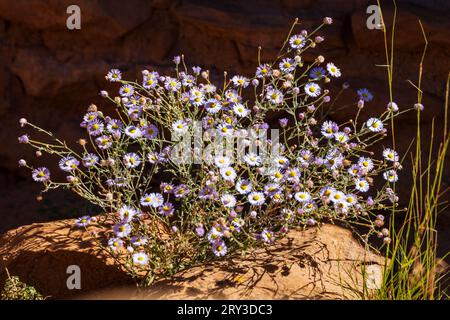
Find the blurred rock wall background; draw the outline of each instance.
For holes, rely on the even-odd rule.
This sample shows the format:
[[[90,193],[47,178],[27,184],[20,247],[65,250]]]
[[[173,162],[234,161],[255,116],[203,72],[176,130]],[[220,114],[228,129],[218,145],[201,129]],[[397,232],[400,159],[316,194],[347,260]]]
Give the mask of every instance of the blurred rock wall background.
[[[338,89],[345,80],[352,86],[341,98],[342,104],[355,101],[357,88],[368,87],[376,97],[364,110],[362,118],[384,109],[388,100],[385,68],[375,66],[385,64],[383,36],[380,30],[369,30],[366,26],[366,8],[377,1],[357,0],[172,0],[0,0],[0,232],[28,223],[80,215],[90,208],[67,193],[50,193],[40,202],[34,201],[40,187],[32,182],[27,170],[18,170],[17,161],[21,156],[37,165],[29,148],[17,144],[17,137],[21,131],[17,121],[24,115],[31,121],[40,124],[73,143],[84,133],[79,127],[80,117],[91,102],[103,109],[106,101],[98,97],[99,89],[113,90],[103,78],[108,69],[116,67],[124,71],[127,78],[137,79],[142,68],[163,71],[170,70],[173,55],[184,53],[189,64],[209,68],[219,81],[223,71],[252,75],[257,63],[257,47],[262,46],[263,60],[269,61],[275,57],[295,17],[299,18],[303,28],[310,30],[321,22],[323,16],[332,16],[335,22],[320,33],[327,39],[315,52],[304,59],[314,59],[316,53],[321,54],[341,67],[344,76],[331,87]],[[422,116],[423,130],[430,130],[432,117],[436,118],[437,129],[442,128],[445,81],[450,68],[450,2],[446,0],[397,0],[398,10],[395,51],[395,101],[404,108],[416,102],[416,91],[407,81],[417,82],[418,67],[424,43],[418,21],[422,20],[430,43],[424,66],[423,86],[425,111]],[[396,135],[399,152],[405,151],[414,136],[416,115],[412,113],[399,118]],[[81,30],[67,30],[66,25],[66,8],[73,3],[81,8]],[[330,114],[335,121],[345,121],[356,112],[352,107]],[[391,21],[392,11],[391,1],[382,0],[385,20]],[[402,183],[400,192],[407,198],[408,183]],[[448,229],[450,219],[448,214],[441,224],[442,229]],[[444,188],[448,186],[450,173],[446,172]],[[450,236],[448,232],[442,235],[450,246]],[[401,176],[404,180],[409,178],[407,170]],[[48,159],[44,158],[38,161],[45,164]],[[378,146],[390,144],[388,140]]]

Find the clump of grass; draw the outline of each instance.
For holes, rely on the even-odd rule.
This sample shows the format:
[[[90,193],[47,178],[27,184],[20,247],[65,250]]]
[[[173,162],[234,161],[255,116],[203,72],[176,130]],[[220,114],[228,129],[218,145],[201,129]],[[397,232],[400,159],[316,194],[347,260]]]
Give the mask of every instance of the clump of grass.
[[[397,231],[394,227],[396,225],[392,222],[391,234],[392,242],[385,253],[388,260],[381,288],[376,293],[376,299],[440,299],[448,297],[441,285],[442,281],[448,274],[443,261],[448,253],[441,258],[437,257],[437,238],[436,223],[438,215],[446,207],[441,198],[448,189],[442,190],[442,181],[448,147],[450,140],[447,130],[447,124],[445,119],[443,140],[438,146],[436,159],[432,157],[435,137],[434,119],[432,125],[432,135],[425,166],[422,165],[422,151],[420,120],[420,112],[418,112],[418,122],[416,148],[412,161],[413,180],[410,199],[403,223]],[[445,112],[447,116],[448,104],[448,94],[450,74],[447,81]]]
[[[391,242],[385,246],[386,263],[380,287],[376,290],[369,290],[365,288],[361,298],[381,300],[433,300],[449,298],[443,283],[449,272],[445,265],[444,260],[449,253],[439,258],[437,254],[437,235],[436,224],[438,215],[447,208],[442,196],[449,190],[442,187],[443,176],[450,138],[447,126],[448,104],[450,72],[447,79],[443,136],[438,145],[435,158],[433,156],[436,146],[435,123],[435,118],[432,122],[431,140],[423,142],[421,138],[423,133],[421,126],[422,97],[423,93],[421,89],[423,67],[423,63],[428,44],[427,38],[421,22],[419,22],[425,41],[425,45],[419,67],[419,72],[417,85],[409,81],[417,90],[417,102],[414,106],[417,110],[417,129],[415,143],[415,151],[411,153],[412,173],[412,184],[409,202],[405,212],[394,208],[391,215],[391,221],[389,230]],[[390,50],[388,46],[387,35],[384,22],[383,27],[385,41],[389,88],[390,94],[392,99],[392,89],[393,49],[396,12],[395,8]],[[401,214],[405,214],[401,224],[396,229],[396,221]],[[424,143],[429,145],[428,151],[423,148]],[[369,280],[366,274],[365,280]]]
[[[7,278],[3,289],[0,296],[0,300],[44,300],[44,298],[35,288],[24,283],[20,281],[19,277],[15,276],[10,276],[8,270],[6,270],[7,274]]]

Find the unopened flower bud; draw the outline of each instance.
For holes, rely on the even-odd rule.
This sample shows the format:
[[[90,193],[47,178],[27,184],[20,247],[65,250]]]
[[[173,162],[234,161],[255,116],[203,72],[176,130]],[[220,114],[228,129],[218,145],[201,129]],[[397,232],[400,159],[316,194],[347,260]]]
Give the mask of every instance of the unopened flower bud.
[[[394,161],[393,167],[398,170],[402,170],[403,167],[402,166],[400,163],[401,162],[396,161],[395,163]]]
[[[361,109],[364,107],[364,100],[360,99],[357,104],[357,106],[360,110]]]
[[[285,81],[285,83],[284,81],[282,85],[283,89],[285,89],[290,88],[292,85],[293,84],[289,81]]]
[[[331,25],[333,23],[333,19],[330,17],[326,17],[323,19],[323,23],[327,25]]]
[[[67,182],[72,183],[76,182],[77,180],[77,178],[71,175],[70,175],[66,177]]]
[[[90,104],[87,110],[87,112],[97,112],[98,109],[96,105],[94,104]]]
[[[325,39],[321,36],[316,36],[314,40],[316,44],[323,42],[324,40]]]
[[[35,152],[36,157],[41,157],[42,156],[42,152],[38,150],[38,151]]]
[[[26,166],[27,163],[26,162],[24,159],[20,159],[18,162],[20,168],[21,167]]]
[[[29,138],[28,135],[24,134],[26,135],[23,135],[19,137],[18,138],[19,143],[26,144],[29,142]]]
[[[374,221],[375,226],[378,227],[382,227],[384,225],[384,221],[377,219]]]
[[[320,55],[316,58],[316,62],[319,63],[319,64],[324,62],[325,60],[325,58],[321,55]]]
[[[388,111],[397,112],[399,110],[398,105],[394,102],[389,102],[387,105],[387,109]]]
[[[27,119],[25,118],[22,118],[19,120],[19,124],[22,126],[20,127],[24,127],[27,123]]]
[[[424,108],[423,104],[419,103],[415,103],[417,104],[414,104],[414,109],[419,111],[423,111],[424,109]]]

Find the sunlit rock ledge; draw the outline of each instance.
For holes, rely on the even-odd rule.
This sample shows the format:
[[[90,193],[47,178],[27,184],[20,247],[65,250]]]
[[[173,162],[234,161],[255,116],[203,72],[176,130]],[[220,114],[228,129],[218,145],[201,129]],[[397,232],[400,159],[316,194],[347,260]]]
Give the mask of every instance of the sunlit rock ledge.
[[[77,298],[82,299],[359,299],[364,286],[370,289],[376,288],[381,278],[384,258],[366,249],[354,239],[351,232],[341,227],[327,224],[305,230],[293,230],[273,245],[253,250],[243,255],[234,255],[212,262],[195,266],[178,273],[171,278],[159,280],[146,290],[137,290],[131,278],[102,253],[89,233],[73,228],[73,220],[63,220],[53,222],[28,225],[7,232],[0,239],[0,285],[2,286],[6,277],[5,266],[10,274],[19,276],[23,282],[33,286],[45,296],[55,299]],[[68,290],[66,282],[69,275],[66,268],[71,265],[78,265],[81,271],[81,289]],[[367,273],[367,278],[364,282],[362,273]]]

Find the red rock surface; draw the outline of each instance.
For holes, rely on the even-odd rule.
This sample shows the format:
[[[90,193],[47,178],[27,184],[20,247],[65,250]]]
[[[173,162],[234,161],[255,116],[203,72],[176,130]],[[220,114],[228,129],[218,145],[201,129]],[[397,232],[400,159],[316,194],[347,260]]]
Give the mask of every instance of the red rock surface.
[[[87,299],[192,299],[334,299],[358,298],[358,293],[362,288],[362,279],[361,274],[364,264],[379,273],[384,262],[384,258],[364,249],[352,236],[350,231],[334,225],[326,225],[301,231],[291,230],[288,235],[271,246],[250,251],[241,256],[237,255],[189,268],[167,279],[158,281],[144,292],[136,292],[129,277],[102,254],[96,247],[94,239],[87,233],[73,228],[73,220],[62,220],[53,222],[28,225],[8,232],[0,238],[0,286],[2,288],[6,274],[5,266],[11,275],[19,276],[22,281],[33,286],[45,296],[56,299],[73,297]],[[81,270],[81,290],[68,290],[66,284],[68,276],[66,272],[68,265],[78,265]],[[344,289],[348,286],[357,290]],[[88,230],[95,231],[91,225]]]
[[[17,120],[25,115],[32,121],[43,125],[73,144],[83,132],[78,126],[81,114],[92,101],[104,108],[106,103],[98,97],[98,91],[103,88],[111,89],[102,78],[109,68],[118,67],[125,71],[127,77],[136,78],[141,68],[166,69],[174,55],[184,53],[190,66],[197,64],[209,68],[218,76],[225,69],[232,73],[252,74],[256,63],[258,45],[263,46],[263,59],[270,59],[276,54],[294,18],[299,17],[306,29],[315,25],[325,16],[332,16],[336,22],[323,31],[327,41],[319,48],[321,53],[341,67],[344,77],[353,88],[368,87],[375,93],[375,100],[364,111],[361,118],[366,119],[370,113],[384,109],[388,99],[385,68],[375,66],[385,63],[381,32],[366,28],[366,7],[375,1],[363,0],[306,0],[302,1],[284,0],[209,1],[205,0],[135,0],[124,2],[120,0],[76,1],[0,0],[0,138],[0,215],[1,219],[0,232],[28,223],[80,215],[79,209],[86,209],[84,204],[65,194],[49,194],[43,202],[32,201],[39,188],[31,183],[28,172],[17,168],[17,161],[21,156],[33,160],[32,153],[24,146],[18,146],[15,138],[20,132]],[[415,91],[406,80],[417,82],[417,71],[423,45],[422,35],[417,20],[421,18],[430,42],[425,62],[423,83],[425,111],[422,117],[424,130],[430,129],[432,116],[437,118],[437,131],[442,127],[445,81],[450,68],[449,21],[450,3],[446,0],[396,0],[399,5],[395,65],[394,98],[402,108],[415,102]],[[415,114],[401,116],[397,132],[398,150],[404,153],[413,137]],[[69,4],[78,4],[81,9],[81,30],[66,30],[66,9]],[[349,108],[330,114],[337,121],[347,120],[356,111]],[[402,183],[399,190],[407,203],[409,183]],[[450,218],[447,212],[439,225],[442,230],[448,230]],[[354,92],[343,96],[342,104],[355,100]],[[448,232],[443,234],[443,249],[450,247]],[[447,169],[443,188],[448,187],[450,174]],[[391,17],[392,9],[386,7],[386,21]],[[399,178],[408,180],[406,169]],[[41,164],[47,164],[49,159],[42,159]]]
[[[190,268],[167,279],[158,281],[145,291],[138,291],[130,287],[103,290],[78,297],[85,299],[257,299],[360,299],[363,286],[362,271],[368,275],[366,282],[368,289],[373,289],[380,283],[384,258],[366,250],[354,239],[349,231],[333,225],[324,225],[320,228],[313,228],[303,231],[290,231],[286,237],[271,246],[251,251],[241,256],[230,257],[210,263]]]
[[[79,294],[80,292],[87,292],[109,286],[115,286],[132,283],[131,278],[114,266],[112,261],[105,256],[99,248],[96,241],[87,233],[73,227],[75,220],[62,220],[48,223],[37,223],[21,227],[7,232],[0,239],[0,285],[2,289],[6,278],[6,267],[10,274],[17,276],[24,282],[35,287],[40,293],[49,298],[64,298]],[[69,290],[67,286],[67,279],[71,274],[67,274],[67,268],[72,265],[80,266],[81,282],[81,290]],[[90,227],[91,232],[95,230]]]

